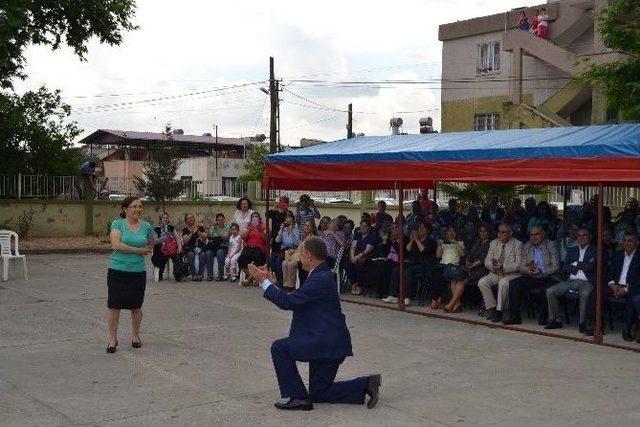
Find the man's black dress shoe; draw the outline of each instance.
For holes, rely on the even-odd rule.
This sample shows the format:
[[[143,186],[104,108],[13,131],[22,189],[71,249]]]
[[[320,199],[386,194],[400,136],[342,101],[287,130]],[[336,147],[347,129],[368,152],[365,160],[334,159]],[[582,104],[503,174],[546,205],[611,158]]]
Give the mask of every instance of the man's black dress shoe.
[[[633,339],[633,335],[630,328],[626,328],[622,330],[622,336],[625,341],[632,341]]]
[[[503,321],[503,324],[506,325],[517,325],[522,323],[521,320],[521,318],[516,316],[513,316]]]
[[[543,328],[548,330],[553,329],[559,329],[563,327],[563,324],[560,322],[556,320],[553,320],[547,324],[547,325]]]
[[[282,410],[297,410],[308,411],[313,409],[313,404],[310,399],[306,399],[290,398],[286,403],[276,402],[275,407]]]
[[[379,389],[382,383],[380,374],[376,374],[368,377],[367,379],[365,391],[369,397],[369,401],[367,402],[367,406],[370,410],[377,405],[379,398]]]
[[[594,334],[594,330],[585,323],[580,323],[579,326],[579,332],[585,335],[589,336],[593,336]]]
[[[493,312],[491,317],[490,318],[491,322],[496,323],[501,321],[503,317],[502,311],[497,311],[497,310]]]

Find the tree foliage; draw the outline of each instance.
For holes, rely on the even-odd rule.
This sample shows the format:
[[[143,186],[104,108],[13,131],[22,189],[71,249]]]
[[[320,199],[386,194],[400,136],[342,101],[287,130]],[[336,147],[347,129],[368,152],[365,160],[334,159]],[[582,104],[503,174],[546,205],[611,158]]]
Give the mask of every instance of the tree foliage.
[[[620,112],[622,120],[640,121],[640,0],[614,0],[609,7],[602,9],[597,18],[597,27],[606,45],[615,51],[620,51],[627,55],[626,59],[620,62],[591,65],[581,78],[593,85],[601,85],[606,91],[606,105],[608,110]]]
[[[0,3],[0,88],[13,88],[12,79],[17,77],[23,80],[26,76],[24,72],[25,62],[24,51],[30,45],[48,45],[54,50],[65,44],[72,48],[81,60],[85,59],[89,40],[95,37],[102,43],[118,46],[122,41],[122,32],[138,28],[131,21],[135,12],[135,0],[11,0]]]
[[[149,196],[152,200],[163,203],[163,202],[177,198],[183,191],[183,184],[181,180],[176,178],[181,161],[179,153],[173,143],[171,127],[167,125],[164,132],[165,141],[158,143],[149,149],[149,160],[145,163],[143,177],[135,177],[135,184],[137,189],[143,194]]]
[[[440,190],[457,199],[462,206],[476,205],[482,207],[487,207],[493,197],[497,197],[500,205],[508,207],[512,201],[516,197],[530,194],[540,194],[548,192],[548,188],[543,186],[525,185],[504,185],[482,184],[469,183],[469,184],[444,183],[439,183]]]
[[[265,169],[265,159],[269,152],[269,144],[255,144],[250,150],[246,160],[245,168],[247,172],[237,178],[239,182],[261,181],[264,175]]]
[[[0,92],[0,160],[0,174],[15,174],[19,173],[65,175],[76,173],[81,156],[80,149],[71,147],[71,141],[80,134],[80,129],[73,123],[65,123],[71,111],[70,107],[62,102],[59,91],[51,92],[42,87],[35,92],[30,91],[20,96],[6,92]]]

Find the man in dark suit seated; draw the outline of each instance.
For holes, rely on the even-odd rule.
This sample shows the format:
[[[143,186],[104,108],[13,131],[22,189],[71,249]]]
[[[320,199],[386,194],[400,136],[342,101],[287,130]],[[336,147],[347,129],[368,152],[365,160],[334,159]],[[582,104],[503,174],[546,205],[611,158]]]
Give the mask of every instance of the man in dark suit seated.
[[[290,293],[285,293],[275,285],[275,276],[264,268],[249,265],[249,273],[263,286],[265,298],[284,310],[293,310],[293,316],[289,336],[275,341],[271,348],[272,357],[282,398],[288,398],[287,402],[274,404],[278,409],[289,410],[313,410],[313,402],[363,404],[367,395],[370,397],[367,403],[368,408],[372,408],[378,403],[381,375],[372,375],[347,381],[334,381],[340,365],[346,357],[353,355],[350,336],[341,307],[335,277],[325,262],[327,255],[326,245],[319,237],[311,236],[303,241],[300,247],[300,261],[304,269],[310,273],[300,288]],[[305,387],[296,365],[297,361],[309,363],[309,392]]]
[[[550,322],[546,325],[544,329],[555,329],[563,327],[560,316],[559,299],[569,291],[578,292],[580,297],[580,309],[579,332],[588,335],[593,335],[593,329],[587,315],[587,310],[595,282],[596,261],[597,253],[595,245],[590,244],[591,238],[589,230],[583,227],[577,230],[578,246],[572,247],[567,250],[566,260],[563,266],[563,271],[567,277],[567,279],[547,289],[546,293],[547,297]]]
[[[624,234],[623,239],[623,251],[615,253],[611,265],[610,275],[608,284],[611,289],[611,293],[617,298],[626,298],[627,317],[625,326],[622,332],[622,336],[624,340],[629,341],[633,340],[633,327],[639,318],[640,312],[640,255],[637,250],[639,241],[638,236],[635,232],[629,231]],[[640,337],[636,340],[640,343]]]

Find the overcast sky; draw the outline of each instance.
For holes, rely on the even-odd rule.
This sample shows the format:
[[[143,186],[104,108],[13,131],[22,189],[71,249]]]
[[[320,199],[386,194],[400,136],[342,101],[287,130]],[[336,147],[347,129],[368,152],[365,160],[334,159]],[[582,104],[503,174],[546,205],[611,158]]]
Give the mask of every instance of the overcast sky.
[[[213,124],[219,125],[219,136],[245,136],[268,132],[269,106],[267,96],[259,90],[259,85],[245,85],[268,79],[269,56],[275,56],[277,77],[282,78],[285,90],[281,94],[281,137],[284,144],[297,145],[302,137],[330,140],[345,137],[346,105],[354,103],[354,131],[372,135],[389,133],[388,122],[393,115],[404,118],[406,132],[417,133],[419,117],[433,116],[436,128],[440,129],[440,84],[436,82],[428,85],[353,85],[335,82],[376,81],[392,79],[421,80],[439,79],[441,70],[441,44],[438,40],[438,25],[540,3],[531,1],[495,0],[402,0],[387,2],[326,0],[322,2],[288,1],[271,2],[248,0],[221,2],[198,0],[139,0],[135,21],[141,29],[125,35],[125,42],[119,47],[100,46],[96,41],[90,44],[87,62],[81,62],[67,48],[53,52],[44,47],[32,47],[27,52],[29,80],[16,86],[21,91],[45,84],[52,89],[62,89],[65,99],[73,108],[73,118],[87,134],[99,128],[145,131],[162,131],[166,122],[191,134],[213,133]],[[295,79],[312,79],[320,82],[296,82]]]

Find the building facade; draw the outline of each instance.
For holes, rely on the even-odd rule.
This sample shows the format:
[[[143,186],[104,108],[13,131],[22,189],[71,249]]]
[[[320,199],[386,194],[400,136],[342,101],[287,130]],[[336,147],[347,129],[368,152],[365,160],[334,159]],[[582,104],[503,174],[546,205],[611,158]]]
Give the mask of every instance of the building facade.
[[[251,148],[253,142],[247,138],[217,138],[210,135],[187,135],[180,133],[171,136],[170,143],[175,145],[182,157],[176,178],[180,178],[184,183],[184,198],[219,196],[236,196],[238,192],[236,186],[236,178],[245,173],[246,151]],[[114,194],[136,194],[135,177],[143,177],[144,166],[154,145],[168,142],[167,136],[162,133],[127,131],[100,129],[80,141],[93,156],[99,158],[98,173],[107,179],[108,192]]]
[[[619,61],[623,55],[605,48],[594,24],[594,12],[607,5],[605,0],[566,0],[532,7],[516,9],[493,15],[441,25],[439,29],[439,39],[443,42],[442,59],[442,91],[441,98],[442,132],[599,124],[612,120],[605,110],[603,93],[576,78],[591,63]],[[547,40],[515,27],[523,10],[531,22],[536,10],[544,7],[549,18],[549,32]]]

